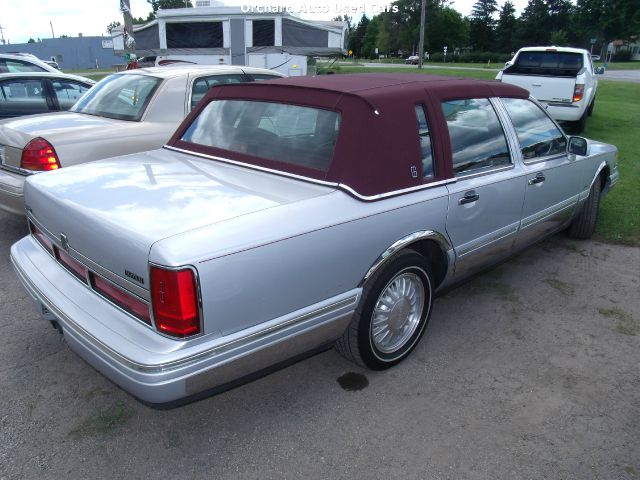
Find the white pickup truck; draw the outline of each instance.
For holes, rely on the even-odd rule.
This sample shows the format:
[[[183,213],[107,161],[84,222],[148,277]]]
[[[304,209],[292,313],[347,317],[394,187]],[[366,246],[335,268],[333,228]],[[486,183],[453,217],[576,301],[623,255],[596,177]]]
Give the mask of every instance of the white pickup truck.
[[[511,61],[507,62],[495,79],[519,86],[528,90],[532,96],[547,106],[548,111],[553,118],[562,122],[570,122],[576,134],[583,131],[588,117],[593,111],[597,87],[597,81],[595,75],[605,73],[603,68],[595,69],[592,62],[590,52],[583,49],[550,46],[552,47],[529,47],[520,49]]]

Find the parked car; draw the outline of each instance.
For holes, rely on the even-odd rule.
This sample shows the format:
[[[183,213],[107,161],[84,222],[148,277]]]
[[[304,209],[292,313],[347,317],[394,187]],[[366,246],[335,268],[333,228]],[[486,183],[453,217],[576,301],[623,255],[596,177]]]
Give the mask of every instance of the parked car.
[[[61,72],[54,73],[46,72],[28,72],[24,73],[0,73],[0,120],[27,115],[68,110],[87,90],[93,86],[96,82],[90,79],[79,76],[65,74]]]
[[[587,118],[594,110],[597,87],[596,74],[604,74],[604,69],[595,69],[589,50],[564,47],[529,47],[520,49],[515,55],[496,76],[497,80],[519,86],[526,89],[537,99],[546,105],[551,116],[558,121],[569,122],[574,133],[581,133],[585,127]]]
[[[114,156],[144,151],[161,147],[184,118],[211,87],[227,83],[236,83],[282,77],[280,73],[258,68],[227,66],[192,66],[185,67],[136,69],[108,76],[102,80],[67,112],[36,115],[0,124],[0,209],[18,214],[24,214],[22,186],[26,177],[31,174]]]
[[[20,53],[10,54],[0,53],[0,73],[13,73],[36,72],[46,72],[59,73],[58,69],[50,65],[30,54]]]
[[[244,85],[227,85],[210,92],[162,149],[87,164],[29,178],[24,189],[31,234],[13,245],[10,255],[19,278],[74,350],[115,383],[146,402],[163,403],[194,398],[222,389],[289,360],[335,343],[338,351],[361,366],[376,369],[390,368],[408,356],[425,331],[437,292],[565,227],[576,238],[587,238],[593,233],[601,195],[617,183],[616,147],[578,137],[568,137],[525,90],[508,84],[446,77],[374,74],[291,78]]]
[[[413,56],[409,56],[406,60],[405,58],[405,64],[417,65],[419,62],[419,56],[415,55],[411,55]]]

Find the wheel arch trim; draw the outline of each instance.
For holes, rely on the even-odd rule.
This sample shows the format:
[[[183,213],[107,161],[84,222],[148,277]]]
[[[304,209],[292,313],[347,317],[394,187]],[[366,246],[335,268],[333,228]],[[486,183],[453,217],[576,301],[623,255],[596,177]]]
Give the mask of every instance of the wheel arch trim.
[[[398,252],[418,242],[426,240],[434,241],[440,248],[446,263],[445,267],[446,271],[445,276],[440,283],[442,285],[445,281],[451,270],[453,255],[453,251],[450,241],[442,234],[432,230],[420,230],[405,236],[396,241],[380,254],[376,260],[371,266],[359,284],[361,286],[377,271],[384,265]]]

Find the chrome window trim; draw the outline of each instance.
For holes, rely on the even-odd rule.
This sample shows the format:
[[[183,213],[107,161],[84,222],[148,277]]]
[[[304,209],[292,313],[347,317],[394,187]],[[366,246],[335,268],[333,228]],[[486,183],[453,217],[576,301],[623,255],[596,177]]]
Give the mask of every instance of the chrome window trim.
[[[536,157],[533,159],[525,159],[522,155],[522,148],[517,132],[506,107],[502,101],[502,98],[496,96],[496,100],[500,100],[500,105],[509,119],[518,148],[520,158],[526,166],[553,160],[568,156],[568,150],[569,138],[556,120],[552,118],[542,104],[532,96],[529,96],[526,100],[530,101],[540,109],[554,125],[565,139],[566,145],[565,153],[559,153],[548,155],[541,157]]]
[[[196,152],[164,144],[163,148],[173,151],[206,159],[219,161],[237,166],[245,167],[260,171],[307,182],[330,187],[342,189],[360,200],[371,201],[386,198],[442,185],[455,182],[457,178],[452,178],[439,181],[422,184],[415,186],[370,196],[363,195],[357,192],[352,188],[345,184],[320,180],[304,176],[238,161],[229,159],[222,157]]]
[[[509,156],[509,164],[493,167],[483,167],[480,169],[474,171],[473,169],[455,174],[455,168],[454,171],[454,177],[461,180],[464,179],[473,178],[487,174],[508,170],[515,168],[515,158],[514,158],[509,137],[510,133],[509,129],[505,127],[501,114],[500,108],[497,108],[496,102],[494,101],[495,97],[475,97],[470,100],[475,100],[486,99],[493,110],[504,137]],[[451,154],[451,165],[453,168],[453,151]],[[451,100],[442,101],[440,106],[447,101],[454,101],[457,99],[449,99]],[[447,127],[447,132],[449,129],[448,124],[445,117],[445,123]],[[449,135],[449,141],[451,144],[451,139]]]

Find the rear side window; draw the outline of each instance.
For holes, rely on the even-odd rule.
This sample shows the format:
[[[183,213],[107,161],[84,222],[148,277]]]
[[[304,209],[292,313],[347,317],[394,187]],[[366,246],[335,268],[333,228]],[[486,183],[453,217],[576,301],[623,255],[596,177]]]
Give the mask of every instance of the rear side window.
[[[245,82],[246,78],[241,74],[230,74],[226,75],[218,75],[207,77],[197,79],[193,84],[191,100],[191,108],[193,109],[198,102],[202,99],[209,89],[217,85],[239,83]]]
[[[523,158],[525,161],[547,156],[561,154],[566,152],[566,139],[560,130],[542,110],[530,100],[520,99],[503,98],[502,101],[510,117],[517,134]]]
[[[511,160],[505,136],[496,113],[488,99],[482,98],[446,101],[442,103],[443,112],[446,120],[450,138],[453,163],[453,169],[455,174],[473,173],[487,169],[511,165]]]
[[[423,105],[416,105],[415,110],[417,122],[418,134],[420,142],[420,152],[422,165],[423,179],[431,179],[434,177],[433,156],[432,152],[431,139],[427,120]]]
[[[76,102],[90,87],[73,81],[61,80],[52,80],[52,85],[56,95],[60,109],[67,110],[76,103]]]
[[[583,66],[583,55],[579,53],[550,51],[525,51],[519,53],[514,64],[506,69],[504,73],[511,74],[538,75],[543,76],[547,75],[554,76],[576,76]]]
[[[39,66],[31,63],[13,59],[0,59],[0,73],[10,73],[33,72],[42,72],[47,70]]]
[[[337,112],[315,108],[277,103],[233,100],[219,100],[210,102],[189,127],[181,139],[185,141],[276,161],[291,165],[327,171],[330,165],[339,130],[340,116]]]

